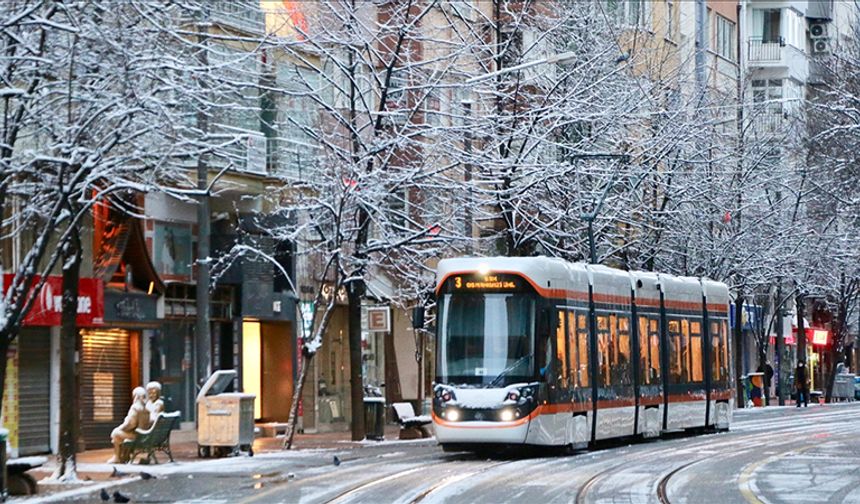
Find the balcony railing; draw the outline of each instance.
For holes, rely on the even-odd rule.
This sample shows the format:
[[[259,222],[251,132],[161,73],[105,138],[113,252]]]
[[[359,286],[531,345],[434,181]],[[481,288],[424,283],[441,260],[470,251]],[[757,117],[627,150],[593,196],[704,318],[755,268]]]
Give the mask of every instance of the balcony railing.
[[[782,51],[785,46],[784,38],[780,37],[778,41],[765,41],[761,38],[754,37],[749,39],[749,51],[748,60],[752,63],[778,62],[782,60]]]

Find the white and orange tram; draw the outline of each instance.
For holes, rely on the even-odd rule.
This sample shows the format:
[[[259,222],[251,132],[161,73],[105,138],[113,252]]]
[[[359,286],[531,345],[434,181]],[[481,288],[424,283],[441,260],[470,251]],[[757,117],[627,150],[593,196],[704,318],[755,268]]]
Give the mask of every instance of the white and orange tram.
[[[437,440],[446,450],[485,449],[493,445],[532,445],[586,447],[600,440],[622,437],[655,437],[664,433],[688,430],[729,429],[733,399],[728,321],[729,297],[727,285],[710,280],[645,272],[630,272],[548,258],[449,258],[439,262],[437,276],[437,364],[432,413]]]

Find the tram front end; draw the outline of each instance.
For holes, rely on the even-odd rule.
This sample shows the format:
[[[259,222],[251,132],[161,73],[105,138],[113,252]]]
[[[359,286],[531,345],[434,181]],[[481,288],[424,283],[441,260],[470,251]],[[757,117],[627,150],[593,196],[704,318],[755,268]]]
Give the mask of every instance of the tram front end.
[[[531,421],[538,413],[544,391],[539,379],[540,370],[536,368],[536,334],[540,327],[541,298],[525,276],[511,272],[495,272],[484,265],[477,266],[474,260],[462,260],[463,264],[449,265],[448,271],[441,271],[437,291],[437,361],[432,414],[437,440],[446,450],[479,449],[488,445],[523,445],[526,441]]]

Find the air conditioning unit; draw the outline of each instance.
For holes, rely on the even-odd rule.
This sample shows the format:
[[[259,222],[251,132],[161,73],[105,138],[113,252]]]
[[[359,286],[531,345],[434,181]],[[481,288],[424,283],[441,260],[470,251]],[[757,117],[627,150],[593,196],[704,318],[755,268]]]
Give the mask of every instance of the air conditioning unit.
[[[812,54],[824,54],[830,52],[830,40],[826,38],[818,38],[812,40]]]
[[[810,38],[814,40],[822,38],[827,38],[827,23],[821,22],[811,22],[809,25],[809,34]]]

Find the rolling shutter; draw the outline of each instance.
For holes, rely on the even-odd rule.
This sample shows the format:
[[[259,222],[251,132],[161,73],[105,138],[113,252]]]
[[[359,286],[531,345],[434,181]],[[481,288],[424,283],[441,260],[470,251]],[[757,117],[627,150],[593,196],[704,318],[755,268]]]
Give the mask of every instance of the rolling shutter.
[[[18,449],[21,456],[45,453],[50,452],[50,334],[48,330],[24,328],[18,337],[19,359],[19,432]]]
[[[86,449],[102,448],[111,446],[110,432],[123,421],[131,403],[131,379],[130,340],[128,331],[112,329],[81,330],[81,346],[80,381],[81,433]]]

